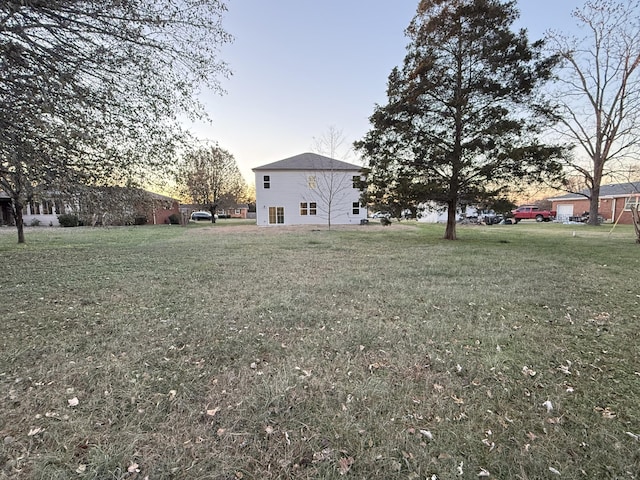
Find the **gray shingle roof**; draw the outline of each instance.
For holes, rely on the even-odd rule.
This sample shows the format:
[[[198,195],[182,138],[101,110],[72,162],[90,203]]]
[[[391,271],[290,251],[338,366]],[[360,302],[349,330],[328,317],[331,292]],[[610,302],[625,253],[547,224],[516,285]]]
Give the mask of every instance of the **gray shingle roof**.
[[[357,165],[333,159],[328,157],[313,153],[304,153],[292,157],[254,168],[253,171],[268,170],[341,170],[346,171],[359,170],[363,167]]]
[[[640,193],[640,182],[632,182],[628,183],[602,185],[600,191],[600,197],[615,197],[626,196],[630,194],[636,194]],[[550,200],[567,200],[576,198],[585,199],[589,194],[588,189],[584,189],[579,194],[575,193],[571,193],[561,196],[550,198]]]

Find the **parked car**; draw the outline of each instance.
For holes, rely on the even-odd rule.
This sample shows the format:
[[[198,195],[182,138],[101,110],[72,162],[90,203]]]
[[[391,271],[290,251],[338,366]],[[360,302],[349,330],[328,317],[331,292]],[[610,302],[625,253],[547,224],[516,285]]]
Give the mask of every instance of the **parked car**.
[[[530,219],[534,219],[538,222],[546,222],[554,220],[556,215],[556,211],[542,210],[538,206],[534,205],[523,205],[512,211],[512,215],[513,221],[517,224],[521,220]]]
[[[193,221],[209,221],[209,223],[212,219],[212,216],[210,212],[202,211],[196,211],[191,213],[190,220]]]
[[[372,218],[390,218],[391,216],[391,214],[387,212],[378,211],[372,214]]]

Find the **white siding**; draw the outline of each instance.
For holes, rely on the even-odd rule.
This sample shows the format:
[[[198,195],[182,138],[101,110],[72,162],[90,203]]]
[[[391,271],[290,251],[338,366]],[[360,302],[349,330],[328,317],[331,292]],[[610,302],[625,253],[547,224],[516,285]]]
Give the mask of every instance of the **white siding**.
[[[331,209],[331,224],[359,224],[362,219],[366,219],[366,208],[361,205],[357,214],[353,214],[353,203],[359,203],[360,197],[360,190],[353,187],[353,177],[360,175],[359,171],[302,171],[280,170],[257,170],[256,175],[256,221],[258,226],[278,226],[269,223],[269,207],[284,207],[284,225],[327,225],[329,215],[329,202],[328,198],[332,192]],[[316,215],[311,215],[309,209],[306,215],[301,215],[300,208],[300,203],[306,203],[308,208],[310,203],[316,203]],[[264,176],[269,176],[269,188],[265,188]],[[314,184],[309,178],[315,176],[315,188],[311,188]]]

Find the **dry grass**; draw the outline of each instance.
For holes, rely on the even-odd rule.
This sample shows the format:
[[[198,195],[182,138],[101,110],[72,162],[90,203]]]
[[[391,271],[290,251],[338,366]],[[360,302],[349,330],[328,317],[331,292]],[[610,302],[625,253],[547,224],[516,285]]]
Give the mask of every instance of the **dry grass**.
[[[460,242],[441,241],[442,227],[407,224],[379,227],[263,229],[221,221],[215,226],[29,230],[26,246],[16,245],[12,234],[0,234],[0,249],[5,277],[1,314],[0,478],[158,479],[379,478],[389,479],[476,478],[485,471],[495,478],[584,478],[638,478],[640,459],[640,366],[638,362],[639,292],[636,281],[640,255],[629,227],[579,227],[535,224],[460,228]]]

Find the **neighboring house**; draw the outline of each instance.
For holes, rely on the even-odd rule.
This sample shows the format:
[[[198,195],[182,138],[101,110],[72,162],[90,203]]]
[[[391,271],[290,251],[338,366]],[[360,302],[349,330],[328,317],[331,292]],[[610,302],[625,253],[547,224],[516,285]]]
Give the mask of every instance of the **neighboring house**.
[[[235,205],[222,207],[217,207],[216,212],[219,218],[234,218],[245,219],[249,218],[248,215],[249,206],[246,204]],[[193,211],[210,211],[210,207],[197,204],[180,204],[180,212],[187,217],[189,217]]]
[[[23,221],[26,226],[36,224],[46,226],[59,226],[58,215],[77,212],[81,205],[71,205],[59,200],[45,199],[29,201],[23,208]],[[175,213],[179,215],[179,202],[173,198],[149,192],[145,192],[149,197],[150,201],[148,205],[130,205],[129,209],[133,212],[134,210],[146,217],[146,222],[150,224],[160,224],[169,223],[169,216]],[[13,224],[14,220],[10,212],[11,200],[4,192],[0,192],[0,204],[2,216],[0,224]]]
[[[440,205],[432,201],[427,202],[422,202],[417,205],[417,221],[425,223],[446,223],[448,219],[448,209],[446,206]],[[456,220],[460,221],[466,218],[477,218],[489,213],[494,214],[496,213],[492,211],[480,210],[477,208],[470,206],[458,207],[456,214]]]
[[[239,204],[241,205],[227,206],[224,208],[218,208],[217,212],[220,218],[233,218],[246,219],[248,214],[249,206],[246,204]]]
[[[360,224],[367,220],[367,208],[360,204],[360,191],[357,185],[361,178],[361,167],[356,165],[312,153],[305,153],[262,166],[254,168],[256,189],[256,218],[258,226],[340,224]]]
[[[13,219],[11,211],[11,207],[12,203],[11,198],[4,192],[0,190],[0,226],[5,225],[13,225]]]
[[[640,205],[640,182],[632,182],[630,183],[603,185],[600,190],[598,213],[603,217],[605,222],[625,224],[632,224],[631,205]],[[556,219],[559,221],[568,221],[570,217],[579,216],[589,211],[589,190],[586,189],[578,194],[574,193],[547,199],[552,202],[552,209],[557,212]]]
[[[147,211],[147,223],[154,224],[170,224],[169,217],[174,214],[180,215],[179,205],[179,201],[174,198],[150,192],[146,192],[152,197],[152,207],[148,213]]]

